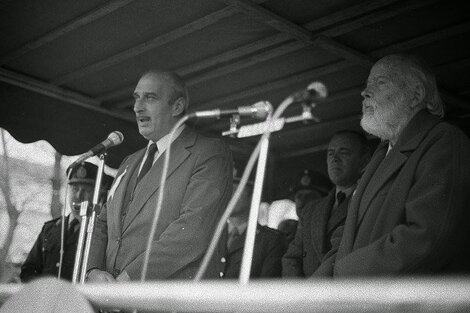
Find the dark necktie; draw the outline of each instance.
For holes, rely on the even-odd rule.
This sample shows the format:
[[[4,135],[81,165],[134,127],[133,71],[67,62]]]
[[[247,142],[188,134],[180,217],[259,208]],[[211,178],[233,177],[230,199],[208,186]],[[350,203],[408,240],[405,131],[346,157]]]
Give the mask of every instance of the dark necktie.
[[[158,150],[157,145],[154,143],[152,143],[149,148],[148,151],[147,157],[145,161],[137,178],[137,180],[136,184],[138,184],[141,179],[145,176],[150,169],[152,167],[155,155]]]
[[[78,227],[79,223],[79,221],[78,220],[74,218],[69,224],[68,227],[68,232],[67,230],[68,236],[69,236],[73,235]]]
[[[342,204],[341,203],[345,200],[346,196],[344,192],[340,191],[339,191],[336,196],[337,200],[338,206]]]

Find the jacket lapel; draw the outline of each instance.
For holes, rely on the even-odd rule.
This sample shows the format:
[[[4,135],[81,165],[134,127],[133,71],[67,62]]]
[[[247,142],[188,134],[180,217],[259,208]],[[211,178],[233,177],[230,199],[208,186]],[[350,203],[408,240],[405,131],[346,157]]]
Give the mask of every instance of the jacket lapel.
[[[127,209],[123,206],[128,205],[124,201],[125,196],[126,192],[129,188],[133,188],[130,183],[132,178],[137,170],[140,164],[145,153],[145,148],[131,156],[128,163],[124,168],[123,172],[116,175],[116,177],[123,175],[120,181],[115,181],[120,185],[116,187],[116,191],[111,202],[112,205],[107,209],[111,211],[113,217],[110,222],[115,224],[116,229],[121,229],[121,216],[122,210]],[[113,225],[109,225],[110,228],[113,228]]]
[[[160,185],[165,155],[168,149],[164,154],[160,156],[149,171],[147,175],[146,174],[135,188],[133,200],[129,205],[127,217],[125,218],[122,230],[123,233],[132,221],[142,209],[151,196],[159,189]],[[190,154],[189,150],[187,148],[193,145],[196,139],[196,134],[186,127],[181,134],[171,145],[169,168],[168,167],[167,178],[171,176],[172,174]]]
[[[322,255],[324,239],[326,234],[326,226],[328,222],[328,218],[335,199],[335,189],[333,188],[327,196],[323,198],[318,202],[311,202],[312,205],[304,208],[311,211],[311,217],[309,222],[311,223],[311,234],[312,242],[315,252],[317,253],[318,259],[322,259],[323,253]]]

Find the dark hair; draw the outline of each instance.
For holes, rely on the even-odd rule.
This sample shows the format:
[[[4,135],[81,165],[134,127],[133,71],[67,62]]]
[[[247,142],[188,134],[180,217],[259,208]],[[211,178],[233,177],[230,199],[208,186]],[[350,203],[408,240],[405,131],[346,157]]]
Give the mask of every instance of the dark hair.
[[[336,131],[332,137],[339,136],[343,135],[352,136],[358,139],[359,142],[361,147],[361,155],[370,154],[371,150],[369,144],[369,143],[364,133],[358,131],[347,129]]]
[[[182,98],[186,101],[186,109],[189,103],[189,96],[186,84],[182,77],[176,73],[171,71],[167,71],[155,69],[151,69],[143,74],[142,76],[153,75],[160,77],[166,81],[171,89],[171,92],[169,102],[172,105],[177,99]],[[182,113],[185,114],[186,110]]]

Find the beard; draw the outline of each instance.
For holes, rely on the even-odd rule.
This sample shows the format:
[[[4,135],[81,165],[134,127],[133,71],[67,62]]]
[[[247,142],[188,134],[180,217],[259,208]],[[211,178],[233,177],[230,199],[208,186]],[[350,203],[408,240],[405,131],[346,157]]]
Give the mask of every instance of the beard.
[[[364,111],[360,124],[364,131],[381,139],[396,142],[399,134],[411,117],[411,111],[407,105],[402,102],[397,101],[383,105],[378,105],[374,102],[373,108],[373,112]]]

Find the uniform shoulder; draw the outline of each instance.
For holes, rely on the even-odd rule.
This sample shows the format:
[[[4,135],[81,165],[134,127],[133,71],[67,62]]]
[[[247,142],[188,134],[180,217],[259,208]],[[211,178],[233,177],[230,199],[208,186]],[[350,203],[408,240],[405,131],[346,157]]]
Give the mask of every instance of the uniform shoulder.
[[[58,217],[51,220],[45,222],[43,228],[46,229],[57,226],[60,226],[61,221],[61,217]]]

